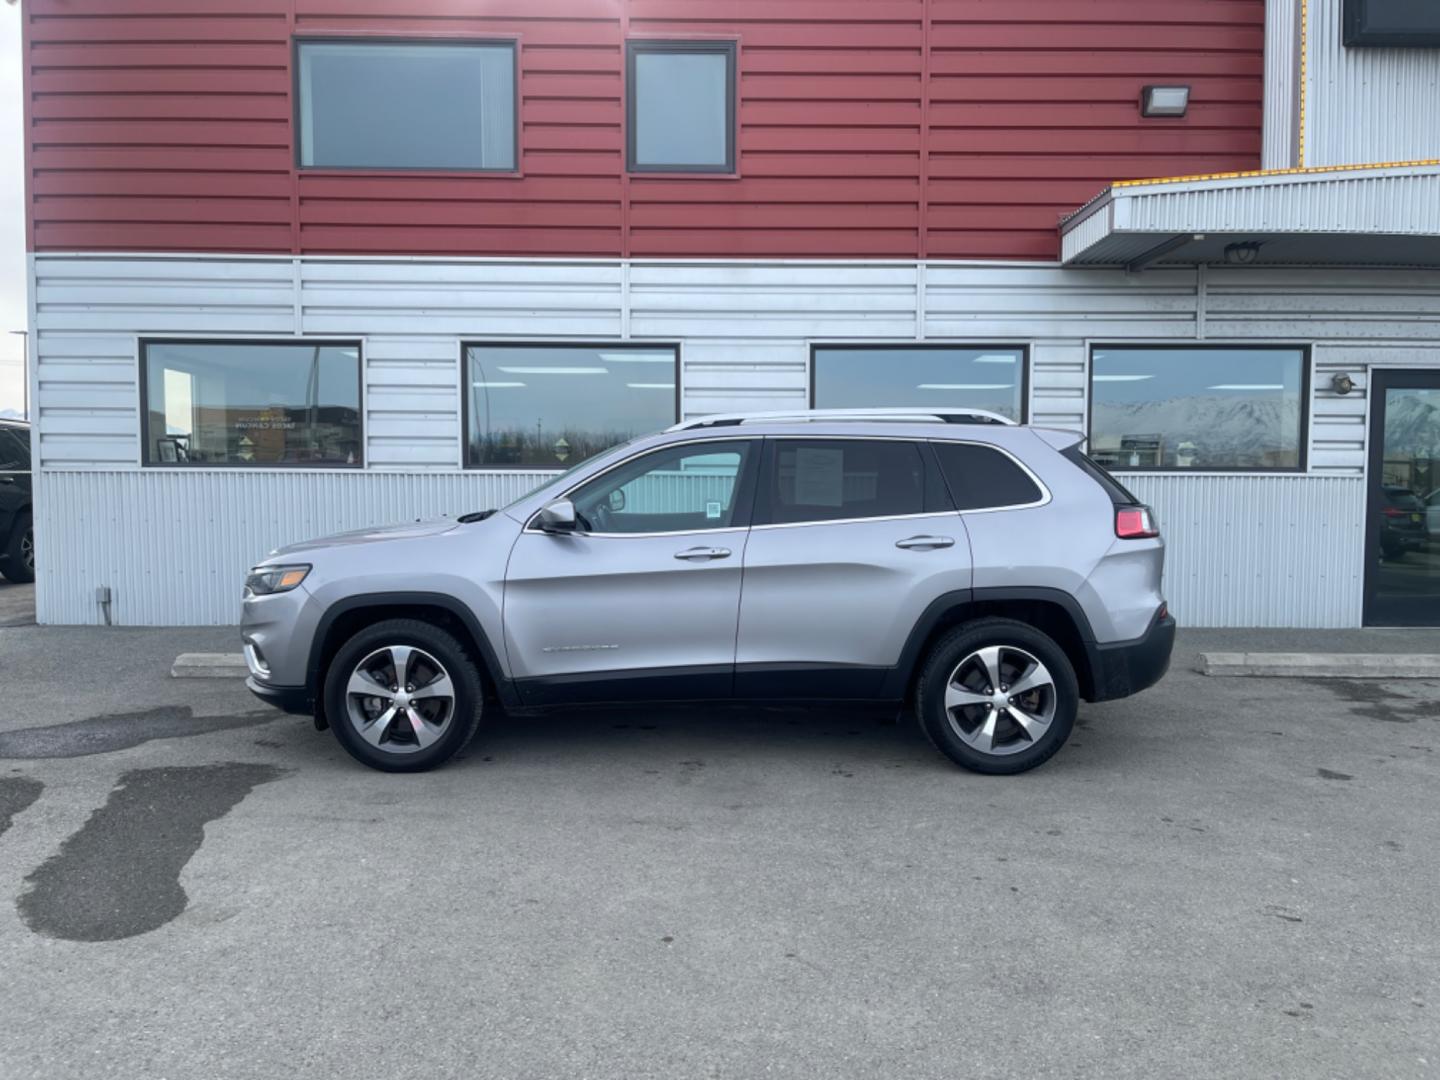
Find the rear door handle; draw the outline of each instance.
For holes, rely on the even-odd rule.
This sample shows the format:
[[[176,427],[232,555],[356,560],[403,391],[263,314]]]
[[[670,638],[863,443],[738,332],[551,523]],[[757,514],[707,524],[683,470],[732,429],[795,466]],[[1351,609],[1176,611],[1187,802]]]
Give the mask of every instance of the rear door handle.
[[[952,547],[955,542],[953,538],[945,536],[925,535],[917,535],[897,541],[895,546],[902,549],[919,550],[928,550]]]
[[[689,561],[704,561],[727,558],[732,554],[728,548],[714,547],[694,547],[675,553],[674,558]]]

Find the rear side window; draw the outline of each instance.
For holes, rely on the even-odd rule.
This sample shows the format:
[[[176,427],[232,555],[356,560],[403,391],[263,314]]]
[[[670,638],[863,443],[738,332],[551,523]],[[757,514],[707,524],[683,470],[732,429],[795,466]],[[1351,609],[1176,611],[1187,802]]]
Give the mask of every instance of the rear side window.
[[[995,448],[978,444],[935,442],[933,445],[958,510],[964,511],[1028,505],[1042,501],[1044,496],[1038,485],[1013,459]]]
[[[1069,460],[1093,479],[1104,489],[1114,505],[1121,506],[1129,506],[1140,505],[1139,500],[1104,468],[1087,455],[1075,444],[1062,451],[1062,455]]]
[[[831,440],[776,440],[770,443],[762,492],[765,509],[763,522],[779,524],[922,514],[926,511],[924,462],[918,444],[904,441]]]

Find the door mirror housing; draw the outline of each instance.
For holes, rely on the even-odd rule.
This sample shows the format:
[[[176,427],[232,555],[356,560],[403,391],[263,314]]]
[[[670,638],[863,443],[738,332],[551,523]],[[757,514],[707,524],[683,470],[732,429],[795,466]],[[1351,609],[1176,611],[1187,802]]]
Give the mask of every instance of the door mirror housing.
[[[542,531],[549,533],[571,533],[577,531],[577,518],[573,502],[565,497],[552,501],[541,508],[537,518],[538,526]]]

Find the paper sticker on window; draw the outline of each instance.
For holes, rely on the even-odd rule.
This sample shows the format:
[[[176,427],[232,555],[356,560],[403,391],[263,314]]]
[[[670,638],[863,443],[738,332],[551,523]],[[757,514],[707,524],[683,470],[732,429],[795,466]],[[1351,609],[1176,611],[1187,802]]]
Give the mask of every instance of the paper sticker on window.
[[[722,514],[722,504],[718,501],[707,501],[706,506],[706,518],[712,520],[719,520]]]
[[[843,448],[798,447],[795,456],[795,504],[803,506],[841,507],[843,501]]]

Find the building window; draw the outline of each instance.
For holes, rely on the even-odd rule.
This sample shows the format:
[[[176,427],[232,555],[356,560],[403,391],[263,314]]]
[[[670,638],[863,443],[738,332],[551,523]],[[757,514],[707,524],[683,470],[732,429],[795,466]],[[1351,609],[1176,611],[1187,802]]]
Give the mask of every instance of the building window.
[[[735,43],[685,43],[632,41],[627,44],[626,82],[628,168],[632,171],[735,172]]]
[[[508,43],[302,41],[297,44],[297,78],[299,164],[304,167],[515,171],[517,154],[515,47]]]
[[[1344,44],[1348,46],[1417,47],[1440,47],[1440,5],[1431,0],[1344,0]]]
[[[994,412],[1018,422],[1023,421],[1026,372],[1026,349],[1012,346],[816,346],[812,350],[812,403],[817,408],[924,407],[960,409],[971,408]]]
[[[1308,366],[1306,349],[1295,347],[1095,347],[1091,365],[1090,456],[1111,469],[1297,470],[1303,467],[1304,404]]]
[[[480,343],[465,346],[466,465],[473,468],[522,467],[563,468],[630,439],[674,424],[678,414],[678,348],[670,346]]]
[[[146,465],[346,467],[362,464],[360,350],[356,342],[314,341],[148,341],[140,345]]]

